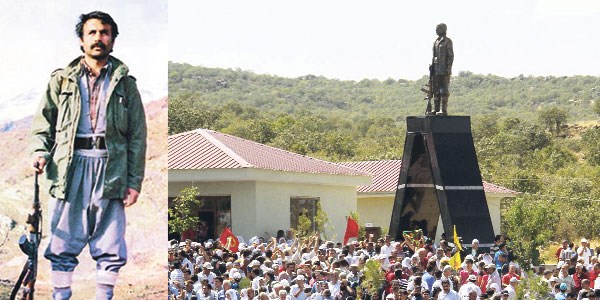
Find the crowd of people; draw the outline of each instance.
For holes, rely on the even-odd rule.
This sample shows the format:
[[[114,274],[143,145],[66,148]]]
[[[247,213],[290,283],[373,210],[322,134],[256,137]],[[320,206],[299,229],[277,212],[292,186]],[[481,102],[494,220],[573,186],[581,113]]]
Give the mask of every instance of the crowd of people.
[[[375,240],[353,241],[346,244],[323,241],[317,236],[305,238],[272,238],[266,241],[259,237],[253,237],[246,243],[240,243],[235,251],[231,250],[230,243],[224,245],[218,241],[197,242],[172,240],[169,249],[169,299],[224,300],[352,300],[356,299],[375,300],[434,299],[521,299],[517,295],[528,276],[515,261],[512,252],[502,236],[498,234],[493,245],[484,251],[476,239],[460,253],[462,258],[457,266],[452,258],[459,248],[449,241],[443,239],[436,243],[429,239],[421,237],[414,239],[407,237],[395,242],[388,236]],[[600,262],[600,248],[591,249],[586,239],[581,239],[579,246],[565,240],[556,252],[557,264],[549,268],[540,267],[528,285],[537,284],[544,287],[543,298],[538,298],[525,294],[524,298],[537,299],[554,299],[600,300]],[[382,281],[370,281],[365,266],[371,259],[376,261]]]

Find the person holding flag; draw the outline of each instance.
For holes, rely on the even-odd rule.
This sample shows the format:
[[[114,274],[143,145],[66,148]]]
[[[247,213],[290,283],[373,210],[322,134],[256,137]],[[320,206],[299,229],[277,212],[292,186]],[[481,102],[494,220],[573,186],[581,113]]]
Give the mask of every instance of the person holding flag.
[[[352,238],[356,238],[358,239],[359,230],[359,226],[357,222],[350,216],[348,216],[347,219],[347,225],[345,233],[344,238],[343,244],[346,245],[349,239]]]
[[[229,227],[226,227],[223,231],[219,239],[222,245],[224,245],[225,249],[232,252],[238,252],[239,241],[238,240]]]
[[[456,229],[456,227],[454,224],[454,236],[453,238],[456,250],[454,254],[451,258],[449,263],[456,271],[460,268],[462,263],[460,253],[462,250],[463,252],[463,248],[458,237]]]

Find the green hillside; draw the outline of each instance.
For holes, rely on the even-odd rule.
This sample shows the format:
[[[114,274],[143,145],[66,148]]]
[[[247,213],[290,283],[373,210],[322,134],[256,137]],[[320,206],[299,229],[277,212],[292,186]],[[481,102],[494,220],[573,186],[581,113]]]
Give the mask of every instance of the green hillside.
[[[402,122],[406,116],[422,114],[425,108],[424,96],[420,89],[428,81],[426,76],[416,81],[390,78],[384,81],[364,79],[360,81],[344,81],[311,75],[294,78],[289,78],[267,75],[259,75],[248,71],[199,67],[176,63],[169,63],[169,94],[171,98],[186,95],[193,95],[196,105],[218,106],[228,102],[233,102],[273,113],[291,113],[308,110],[314,113],[332,116],[342,116],[351,120],[356,120],[371,117],[386,117]],[[592,109],[594,102],[600,99],[600,77],[584,76],[562,77],[526,77],[504,78],[492,75],[482,75],[469,72],[461,72],[451,80],[450,113],[456,115],[469,115],[473,116],[494,113],[501,115],[529,119],[535,117],[537,111],[547,106],[557,105],[566,110],[573,120],[590,120],[596,117]]]

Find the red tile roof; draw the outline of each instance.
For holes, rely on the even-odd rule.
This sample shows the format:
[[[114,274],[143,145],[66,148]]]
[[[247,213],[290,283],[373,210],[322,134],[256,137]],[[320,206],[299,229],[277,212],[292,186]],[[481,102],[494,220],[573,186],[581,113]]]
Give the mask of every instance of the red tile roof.
[[[356,169],[294,153],[255,142],[230,135],[206,129],[198,129],[168,137],[168,166],[169,170],[180,169],[225,169],[254,168],[293,172],[368,176],[369,174]]]
[[[356,189],[359,193],[382,192],[393,192],[397,189],[398,180],[401,164],[401,160],[382,160],[380,161],[369,161],[349,162],[339,163],[342,165],[373,174],[372,184],[367,186],[360,186]],[[483,181],[484,192],[488,193],[517,194],[517,192]]]

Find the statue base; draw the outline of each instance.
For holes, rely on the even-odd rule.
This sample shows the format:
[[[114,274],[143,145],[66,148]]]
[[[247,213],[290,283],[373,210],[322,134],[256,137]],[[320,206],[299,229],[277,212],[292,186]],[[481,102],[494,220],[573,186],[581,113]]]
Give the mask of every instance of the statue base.
[[[489,248],[494,241],[494,232],[486,200],[470,127],[470,116],[419,116],[417,117],[407,117],[407,131],[402,162],[390,225],[390,235],[398,240],[404,231],[410,231],[418,228],[423,229],[424,234],[433,238],[438,226],[442,226],[448,241],[452,242],[453,226],[456,226],[458,236],[462,237],[467,246],[475,238],[479,239],[481,248]],[[441,215],[442,224],[438,224]]]

